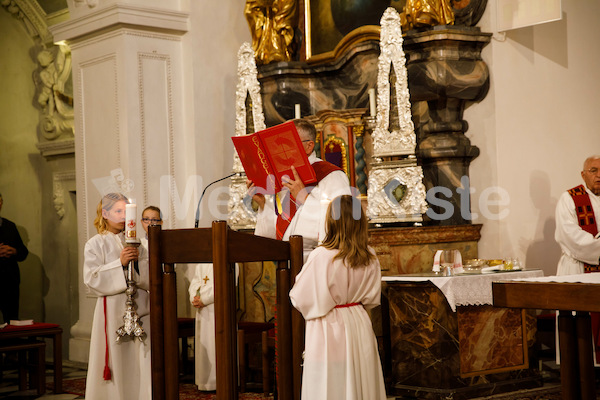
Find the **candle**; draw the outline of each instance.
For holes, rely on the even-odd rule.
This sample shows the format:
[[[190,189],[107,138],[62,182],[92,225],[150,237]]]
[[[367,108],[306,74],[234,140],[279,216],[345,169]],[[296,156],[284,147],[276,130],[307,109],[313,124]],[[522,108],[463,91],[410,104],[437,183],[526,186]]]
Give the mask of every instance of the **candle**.
[[[125,235],[126,241],[132,242],[136,241],[136,224],[137,226],[136,220],[137,208],[136,204],[126,204],[125,216],[126,222],[126,228]]]
[[[300,104],[295,104],[295,119],[300,119],[301,117],[301,109]]]
[[[373,118],[376,114],[376,105],[375,88],[370,88],[368,92],[369,96],[370,108],[370,113]]]

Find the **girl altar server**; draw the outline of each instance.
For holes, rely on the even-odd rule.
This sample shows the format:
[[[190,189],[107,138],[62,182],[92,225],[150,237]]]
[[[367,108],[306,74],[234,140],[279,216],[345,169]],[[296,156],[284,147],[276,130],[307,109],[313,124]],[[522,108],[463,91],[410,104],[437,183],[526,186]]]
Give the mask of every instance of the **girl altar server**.
[[[385,400],[386,396],[382,371],[376,340],[367,310],[380,304],[381,288],[381,275],[379,262],[372,248],[367,245],[367,221],[359,201],[348,195],[343,195],[333,200],[327,209],[325,238],[321,245],[311,252],[290,293],[292,303],[302,314],[306,320],[305,349],[301,399],[306,400],[320,399],[335,400]]]
[[[134,400],[151,400],[151,372],[149,306],[148,290],[149,286],[148,259],[145,247],[125,247],[125,206],[129,201],[124,195],[117,193],[109,193],[103,197],[97,208],[97,216],[94,222],[98,234],[89,239],[85,246],[84,255],[83,277],[84,283],[92,294],[98,296],[93,318],[85,398],[89,400],[123,399]],[[138,287],[135,299],[140,323],[147,335],[144,340],[134,339],[124,336],[118,344],[116,330],[124,324],[123,318],[126,307],[126,268],[131,260],[138,260],[138,272],[134,272],[136,282]]]

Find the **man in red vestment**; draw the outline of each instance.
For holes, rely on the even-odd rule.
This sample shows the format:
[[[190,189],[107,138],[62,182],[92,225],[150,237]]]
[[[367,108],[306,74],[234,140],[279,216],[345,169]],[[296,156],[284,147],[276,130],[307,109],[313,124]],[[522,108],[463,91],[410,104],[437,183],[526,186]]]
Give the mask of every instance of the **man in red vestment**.
[[[303,235],[304,251],[304,260],[324,237],[325,215],[329,202],[336,197],[345,194],[351,194],[349,182],[346,173],[336,166],[330,163],[317,158],[315,152],[316,130],[313,124],[305,120],[295,119],[294,123],[307,156],[317,176],[317,182],[315,186],[306,187],[295,171],[294,176],[282,180],[283,190],[275,196],[267,196],[257,193],[251,181],[248,182],[249,192],[259,206],[255,234],[262,236],[284,240],[288,240],[290,235]]]

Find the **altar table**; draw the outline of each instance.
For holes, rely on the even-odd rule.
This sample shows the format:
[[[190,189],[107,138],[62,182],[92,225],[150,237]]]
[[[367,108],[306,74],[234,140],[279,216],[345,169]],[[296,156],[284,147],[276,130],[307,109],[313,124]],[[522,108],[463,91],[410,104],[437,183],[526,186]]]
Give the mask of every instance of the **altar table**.
[[[54,393],[62,393],[62,329],[59,324],[45,323],[33,323],[35,324],[24,326],[18,326],[8,325],[4,328],[0,329],[0,342],[5,340],[19,338],[51,338],[53,342],[54,385]]]
[[[588,312],[600,312],[600,274],[596,273],[575,275],[557,276],[508,282],[494,282],[493,287],[493,297],[495,306],[540,309],[559,309],[559,335],[561,362],[561,376],[564,400],[578,399],[589,400],[596,399],[596,393],[591,334],[591,319]],[[572,311],[578,312],[574,317]]]
[[[391,393],[399,395],[406,394],[415,395],[419,398],[444,399],[449,396],[455,399],[465,399],[517,389],[526,385],[530,387],[539,385],[539,375],[528,369],[528,350],[535,340],[535,318],[523,310],[493,308],[492,281],[543,276],[541,269],[520,271],[446,277],[431,273],[390,276],[383,276],[382,325],[384,341],[384,367],[387,383]]]

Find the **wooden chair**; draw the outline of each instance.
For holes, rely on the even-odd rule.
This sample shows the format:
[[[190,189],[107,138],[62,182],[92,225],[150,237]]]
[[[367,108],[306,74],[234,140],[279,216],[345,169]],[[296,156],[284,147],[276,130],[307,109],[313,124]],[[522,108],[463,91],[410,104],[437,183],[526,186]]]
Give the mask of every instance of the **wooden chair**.
[[[235,297],[235,263],[266,261],[277,261],[277,291],[278,329],[277,334],[278,350],[276,360],[278,368],[278,395],[281,400],[300,399],[301,357],[304,345],[304,322],[300,313],[292,308],[289,298],[289,290],[296,275],[302,267],[302,238],[298,236],[291,237],[289,242],[279,241],[230,230],[225,221],[214,221],[211,228],[162,230],[160,226],[150,226],[149,233],[150,296],[152,368],[152,391],[154,400],[178,400],[178,329],[177,316],[175,263],[213,263],[215,296],[215,317],[217,376],[217,395],[220,400],[235,400],[238,396],[238,384]]]
[[[270,356],[270,349],[274,349],[274,340],[269,341],[269,332],[275,329],[274,323],[252,322],[239,322],[237,331],[238,337],[238,358],[240,385],[240,391],[245,392],[247,383],[248,355],[246,350],[248,345],[253,344],[260,344],[261,353],[262,386],[265,396],[270,393],[270,367],[272,359]]]
[[[178,338],[180,341],[181,350],[179,363],[180,373],[187,374],[192,367],[190,367],[188,357],[188,338],[195,339],[195,318],[181,317],[177,319],[178,329]]]

